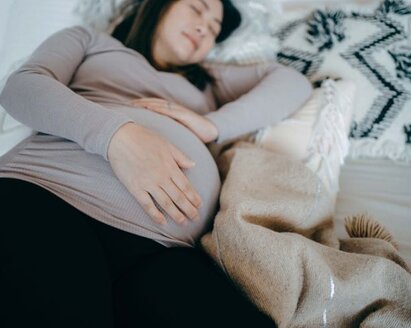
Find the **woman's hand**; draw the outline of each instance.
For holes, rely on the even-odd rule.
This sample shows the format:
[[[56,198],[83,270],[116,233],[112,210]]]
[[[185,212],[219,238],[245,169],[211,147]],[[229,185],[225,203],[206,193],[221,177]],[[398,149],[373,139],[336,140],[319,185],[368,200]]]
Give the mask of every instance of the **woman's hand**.
[[[108,158],[112,168],[117,177],[126,187],[153,220],[161,224],[166,224],[165,217],[156,207],[151,197],[155,199],[162,208],[178,223],[186,223],[186,217],[195,220],[199,217],[197,208],[201,205],[201,198],[193,188],[191,184],[180,168],[192,168],[195,164],[172,144],[156,133],[152,131],[134,123],[125,123],[112,137],[108,151]]]
[[[218,138],[218,131],[214,124],[209,120],[207,118],[196,113],[191,110],[179,105],[160,98],[140,98],[131,101],[130,104],[137,107],[142,107],[167,116],[181,123],[189,129],[206,144]]]

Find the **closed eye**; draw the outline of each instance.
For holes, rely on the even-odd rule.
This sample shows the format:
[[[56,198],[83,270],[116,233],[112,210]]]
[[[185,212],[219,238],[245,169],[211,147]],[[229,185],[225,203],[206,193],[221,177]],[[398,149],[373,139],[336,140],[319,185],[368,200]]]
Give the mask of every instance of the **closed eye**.
[[[190,7],[196,14],[200,15],[202,14],[201,10],[197,8],[193,5],[190,5]],[[210,32],[215,36],[219,35],[218,34],[212,27],[209,27]]]
[[[201,14],[201,11],[194,6],[192,5],[190,5],[191,9],[199,15]]]

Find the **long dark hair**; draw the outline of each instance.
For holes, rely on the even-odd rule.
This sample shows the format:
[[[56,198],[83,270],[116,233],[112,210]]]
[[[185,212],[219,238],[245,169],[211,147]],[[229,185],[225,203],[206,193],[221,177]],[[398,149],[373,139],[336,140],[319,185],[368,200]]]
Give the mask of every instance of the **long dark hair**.
[[[126,46],[137,51],[145,57],[155,69],[162,70],[154,60],[152,52],[152,45],[157,26],[175,0],[134,0],[131,5],[126,16],[121,23],[117,25],[112,34],[112,36],[119,40]],[[214,79],[203,67],[198,64],[189,64],[191,65],[169,67],[167,71],[181,74],[199,89],[203,91],[206,87],[208,83],[213,83]],[[221,36],[223,33],[224,39],[241,23],[241,16],[229,1],[223,0],[224,9],[229,8],[231,16],[230,27],[226,22],[226,28],[223,27],[219,37],[217,38],[217,42],[221,42]],[[237,14],[233,16],[232,12]],[[234,23],[232,17],[235,17]]]

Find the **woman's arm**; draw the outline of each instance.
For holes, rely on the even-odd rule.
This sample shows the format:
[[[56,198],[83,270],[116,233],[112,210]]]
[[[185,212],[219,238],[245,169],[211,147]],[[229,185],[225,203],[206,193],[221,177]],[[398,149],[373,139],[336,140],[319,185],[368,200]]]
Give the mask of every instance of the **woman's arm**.
[[[194,219],[198,217],[198,209],[202,200],[180,168],[192,168],[192,162],[179,150],[168,141],[157,134],[135,123],[125,115],[119,112],[109,110],[78,95],[67,87],[77,69],[95,43],[99,35],[81,27],[73,27],[61,31],[51,36],[36,50],[28,61],[10,77],[0,97],[0,103],[14,118],[38,131],[62,137],[76,142],[88,152],[99,154],[109,161],[114,173],[152,218],[159,223],[166,223],[164,216],[155,205],[152,199],[153,197],[177,223],[184,223],[186,218]]]
[[[114,133],[124,124],[132,121],[125,114],[109,110],[78,95],[67,87],[78,67],[82,62],[98,37],[98,34],[79,26],[63,29],[52,35],[37,48],[29,59],[23,66],[10,76],[0,96],[0,103],[13,118],[38,131],[62,137],[76,142],[88,152],[102,155],[107,160],[108,145]]]
[[[274,62],[251,65],[242,65],[209,64],[205,65],[216,79],[213,91],[218,102],[218,110],[205,115],[217,128],[219,137],[216,142],[221,143],[257,130],[265,126],[273,124],[286,118],[302,106],[312,93],[312,87],[307,78],[295,70]]]

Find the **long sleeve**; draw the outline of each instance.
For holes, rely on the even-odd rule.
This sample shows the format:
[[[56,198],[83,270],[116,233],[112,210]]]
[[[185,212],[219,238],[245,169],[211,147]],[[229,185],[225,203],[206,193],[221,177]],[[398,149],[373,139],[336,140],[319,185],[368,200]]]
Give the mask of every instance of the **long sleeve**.
[[[286,118],[302,106],[312,93],[312,87],[307,78],[295,70],[274,62],[242,66],[215,64],[207,67],[216,79],[214,86],[214,92],[219,109],[206,115],[217,127],[219,135],[215,143],[221,143],[257,130],[265,126],[273,124]]]
[[[12,117],[37,131],[62,137],[74,141],[87,151],[91,153],[99,154],[107,160],[107,150],[111,138],[121,125],[131,121],[124,113],[113,111],[88,100],[72,91],[68,86],[76,70],[87,55],[89,50],[98,37],[98,34],[79,26],[64,29],[52,35],[37,48],[26,63],[10,76],[0,96],[0,103]]]

